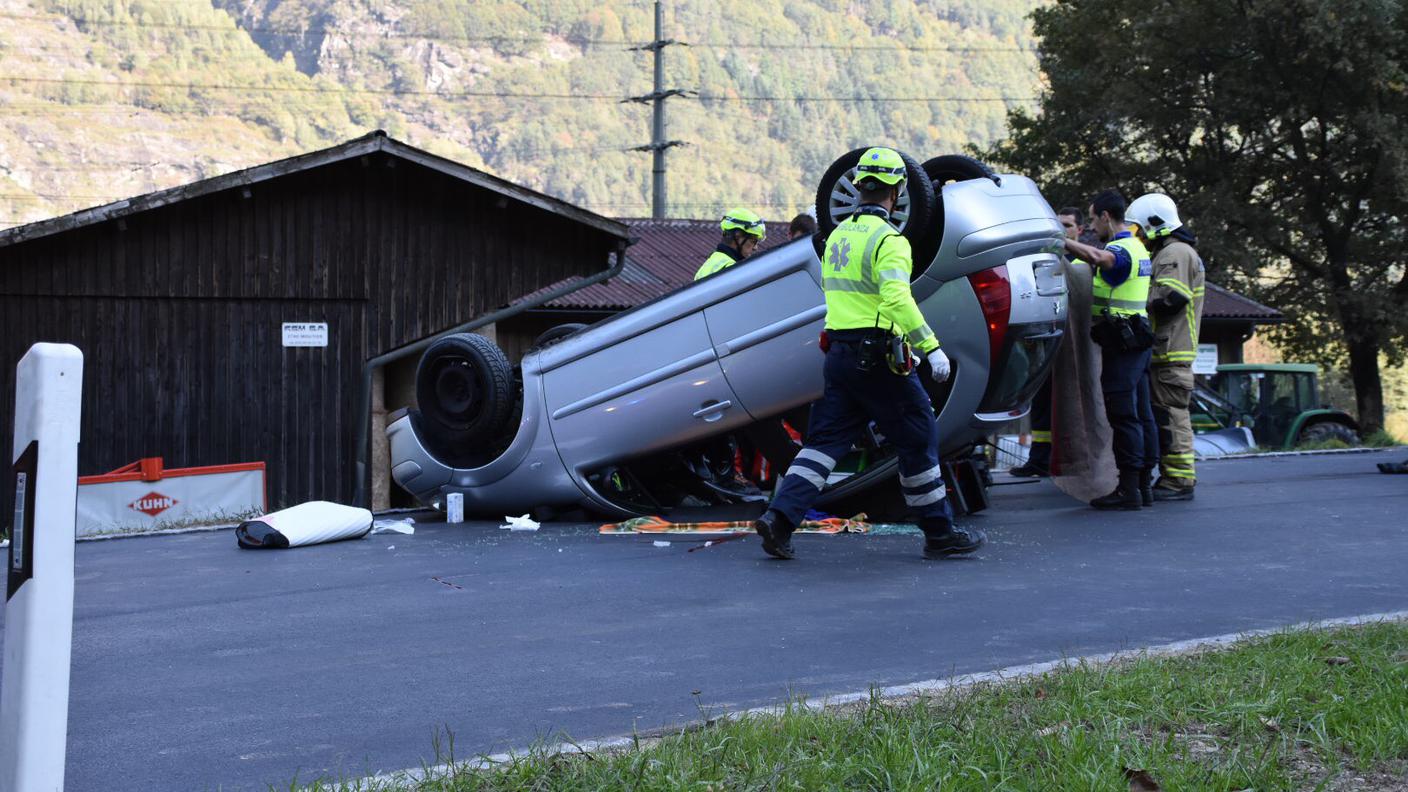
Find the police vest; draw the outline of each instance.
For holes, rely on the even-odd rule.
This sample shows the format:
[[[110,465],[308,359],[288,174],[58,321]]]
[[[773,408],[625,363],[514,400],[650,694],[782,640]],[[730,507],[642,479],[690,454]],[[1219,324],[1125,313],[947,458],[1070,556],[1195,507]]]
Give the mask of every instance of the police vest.
[[[1124,250],[1132,260],[1128,277],[1117,286],[1112,286],[1105,280],[1102,268],[1095,268],[1092,283],[1092,312],[1094,316],[1101,316],[1108,310],[1112,315],[1147,316],[1147,302],[1151,283],[1152,267],[1149,253],[1142,243],[1132,236],[1121,236],[1108,243]]]

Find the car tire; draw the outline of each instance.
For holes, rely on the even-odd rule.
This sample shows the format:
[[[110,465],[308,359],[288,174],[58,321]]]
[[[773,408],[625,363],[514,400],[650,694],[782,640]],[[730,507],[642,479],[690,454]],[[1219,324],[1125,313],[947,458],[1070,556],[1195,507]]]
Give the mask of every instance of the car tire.
[[[932,245],[915,249],[915,261],[931,261],[942,242],[945,223],[945,212],[943,200],[943,186],[947,183],[986,178],[1000,184],[998,178],[988,166],[974,158],[963,155],[943,155],[929,159],[921,166],[932,185],[935,195],[935,204],[931,233],[927,238]]]
[[[416,373],[416,393],[420,415],[436,452],[457,459],[456,464],[465,464],[464,455],[476,448],[496,447],[515,421],[517,397],[512,367],[504,353],[489,339],[475,334],[461,333],[437,339],[423,354]]]
[[[980,161],[964,155],[944,155],[930,159],[923,163],[922,168],[931,181],[937,194],[941,191],[943,185],[951,182],[985,178],[997,181],[997,177],[992,169]]]
[[[915,249],[932,247],[929,239],[935,207],[935,198],[931,181],[915,160],[900,151],[907,170],[905,187],[901,194],[902,212],[897,209],[896,217],[901,219],[896,225],[898,231],[909,240]],[[816,200],[816,208],[819,236],[823,239],[833,231],[839,222],[850,216],[854,208],[855,189],[848,186],[861,156],[868,148],[858,148],[838,158],[826,171],[819,185]]]
[[[1297,439],[1296,444],[1301,445],[1324,442],[1331,440],[1339,440],[1352,447],[1356,447],[1361,443],[1361,439],[1356,431],[1348,425],[1335,421],[1322,421],[1303,428]]]
[[[552,327],[538,336],[534,341],[530,349],[542,349],[555,343],[589,326],[584,323],[567,323]]]

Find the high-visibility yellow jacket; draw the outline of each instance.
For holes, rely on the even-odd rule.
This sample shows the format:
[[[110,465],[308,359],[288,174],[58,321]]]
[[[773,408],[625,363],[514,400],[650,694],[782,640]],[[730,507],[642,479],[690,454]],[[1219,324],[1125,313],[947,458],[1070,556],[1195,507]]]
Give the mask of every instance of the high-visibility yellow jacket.
[[[912,253],[909,241],[888,224],[888,213],[878,206],[862,206],[857,212],[837,226],[828,237],[822,261],[823,284],[827,310],[825,327],[834,330],[873,328],[891,329],[908,340],[912,346],[926,353],[940,346],[911,294]]]
[[[1107,249],[1120,248],[1131,260],[1129,275],[1119,285],[1112,285],[1105,279],[1104,270],[1095,267],[1092,283],[1092,314],[1098,318],[1108,310],[1112,315],[1147,316],[1147,306],[1152,270],[1149,253],[1141,242],[1127,232],[1122,232],[1109,242]]]
[[[720,244],[699,269],[694,277],[696,281],[734,265],[740,260],[736,251],[724,245]]]

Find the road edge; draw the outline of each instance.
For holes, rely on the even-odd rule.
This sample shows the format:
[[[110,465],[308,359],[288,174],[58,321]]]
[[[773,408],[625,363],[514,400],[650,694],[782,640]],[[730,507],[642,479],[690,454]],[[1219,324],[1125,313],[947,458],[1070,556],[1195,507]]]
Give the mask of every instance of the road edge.
[[[776,716],[799,707],[811,710],[822,710],[876,699],[887,701],[993,683],[1013,682],[1034,678],[1050,672],[1083,665],[1104,665],[1132,659],[1170,657],[1226,648],[1246,640],[1287,632],[1391,622],[1408,621],[1408,609],[1379,613],[1340,617],[1184,640],[1163,644],[1011,666],[995,670],[919,681],[779,704],[761,706],[647,731],[596,740],[566,741],[530,749],[525,748],[481,756],[477,759],[413,768],[366,777],[362,780],[374,785],[392,783],[418,783],[454,771],[489,769],[535,753],[554,755],[587,754],[632,748],[641,742],[709,727],[720,721],[732,721],[760,715]]]

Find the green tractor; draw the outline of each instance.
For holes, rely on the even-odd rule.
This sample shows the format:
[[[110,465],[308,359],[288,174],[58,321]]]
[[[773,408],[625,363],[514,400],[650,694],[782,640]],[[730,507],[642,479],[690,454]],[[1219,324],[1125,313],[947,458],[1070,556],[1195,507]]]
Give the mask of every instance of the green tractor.
[[[1306,444],[1337,439],[1355,447],[1360,441],[1358,424],[1349,414],[1320,403],[1318,391],[1318,366],[1314,364],[1226,364],[1218,366],[1217,372],[1195,388],[1190,408],[1194,432],[1213,431],[1246,426],[1259,447],[1289,449]]]

